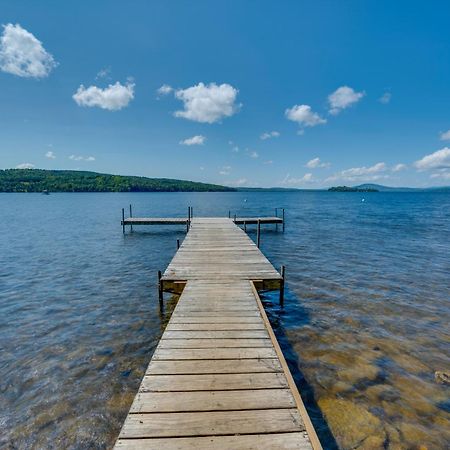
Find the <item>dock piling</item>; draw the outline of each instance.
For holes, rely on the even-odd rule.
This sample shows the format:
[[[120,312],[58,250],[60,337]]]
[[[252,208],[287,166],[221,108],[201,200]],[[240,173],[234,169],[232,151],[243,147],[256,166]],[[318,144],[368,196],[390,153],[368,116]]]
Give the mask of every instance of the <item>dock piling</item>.
[[[259,218],[257,221],[257,246],[259,249],[260,245],[260,239],[261,223]]]
[[[281,276],[282,278],[280,282],[279,302],[281,307],[283,308],[284,306],[284,297],[285,277],[285,267],[286,266],[282,265],[280,271]]]
[[[123,234],[125,234],[125,217],[124,208],[122,208],[122,224]]]
[[[134,217],[132,215],[132,206],[130,203],[129,208],[130,218]],[[130,228],[130,230],[133,231],[133,226],[131,223]]]

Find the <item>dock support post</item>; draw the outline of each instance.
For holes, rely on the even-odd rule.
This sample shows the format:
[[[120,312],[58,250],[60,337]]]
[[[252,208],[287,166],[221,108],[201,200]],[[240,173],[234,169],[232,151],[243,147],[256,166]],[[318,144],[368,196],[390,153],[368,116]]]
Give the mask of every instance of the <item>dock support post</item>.
[[[257,246],[259,249],[260,245],[260,227],[261,229],[260,219],[258,219],[257,222]]]
[[[275,217],[278,217],[278,208],[275,208]],[[276,223],[276,231],[278,231],[278,223]]]
[[[180,241],[181,240],[177,239],[177,251],[180,247]]]
[[[245,220],[244,223],[244,231],[247,232],[247,228]]]
[[[283,219],[282,229],[283,233],[285,230],[285,210],[286,209],[282,208],[282,221]]]
[[[124,208],[122,208],[122,224],[123,234],[125,234],[125,221],[124,223],[125,217]]]
[[[132,218],[132,205],[130,204],[129,206],[130,218]],[[133,231],[133,226],[131,223],[130,228],[130,230]]]
[[[163,311],[163,306],[164,308],[163,301],[163,290],[162,286],[161,277],[162,275],[160,269],[158,272],[158,296],[160,311]]]
[[[283,264],[281,267],[280,273],[282,277],[280,283],[279,302],[281,307],[284,307],[284,297],[285,279],[285,267]]]

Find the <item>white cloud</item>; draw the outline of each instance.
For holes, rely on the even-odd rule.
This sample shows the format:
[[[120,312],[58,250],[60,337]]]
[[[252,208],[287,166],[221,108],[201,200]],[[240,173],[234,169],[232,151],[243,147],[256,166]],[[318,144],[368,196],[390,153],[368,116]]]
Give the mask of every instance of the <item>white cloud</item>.
[[[392,171],[394,172],[398,172],[406,169],[407,167],[407,165],[400,163],[392,167]]]
[[[238,111],[241,105],[235,103],[238,92],[234,87],[228,84],[217,85],[216,83],[205,84],[200,82],[198,85],[175,91],[175,97],[183,102],[184,106],[184,110],[179,110],[174,113],[175,117],[181,117],[190,120],[205,123],[215,123],[226,117],[230,117]]]
[[[45,157],[51,159],[55,159],[56,157],[53,151],[48,151],[47,153],[46,151]]]
[[[229,175],[231,172],[231,166],[223,166],[219,172],[220,175]]]
[[[189,146],[196,145],[203,145],[206,140],[206,137],[201,135],[197,135],[192,137],[181,141],[180,142],[181,145],[185,145]]]
[[[364,167],[366,166],[360,167],[352,168],[344,170],[341,173],[342,177],[350,179],[358,177],[363,177],[367,175],[377,174],[386,170],[386,165],[384,162],[380,162],[370,167]]]
[[[430,177],[434,179],[437,178],[445,180],[450,180],[450,171],[440,171],[442,172],[437,172],[430,175]]]
[[[30,163],[22,163],[18,165],[17,164],[16,169],[31,169],[35,168],[35,165]]]
[[[294,105],[293,107],[285,110],[285,115],[287,119],[296,122],[301,126],[312,127],[322,124],[325,124],[327,121],[318,114],[313,112],[309,105]]]
[[[392,97],[392,94],[390,92],[386,92],[377,100],[381,103],[384,104],[388,104],[390,101]]]
[[[248,184],[248,179],[246,178],[240,178],[240,179],[233,181],[232,181],[227,184],[234,186],[242,186]]]
[[[280,133],[277,131],[270,131],[272,132],[267,132],[263,133],[260,137],[261,140],[266,140],[271,138],[275,138],[280,136]]]
[[[450,148],[445,147],[431,154],[427,155],[414,163],[415,167],[420,170],[439,169],[443,169],[450,168]]]
[[[85,156],[75,155],[70,155],[69,158],[70,160],[79,161],[85,161],[90,162],[95,161],[95,157],[91,156],[83,157]]]
[[[47,77],[50,73],[57,65],[52,55],[46,51],[39,40],[34,35],[23,28],[18,24],[14,25],[10,23],[3,26],[4,30],[0,40],[0,68],[2,71],[22,77],[41,78]]]
[[[232,148],[232,152],[237,153],[239,152],[239,147],[237,146],[233,146]]]
[[[330,163],[326,163],[321,161],[320,158],[317,157],[307,162],[306,167],[311,169],[320,168],[326,168],[330,167]]]
[[[250,157],[254,159],[258,158],[259,156],[259,154],[255,151],[251,151],[249,154]]]
[[[328,96],[329,107],[329,113],[333,115],[337,115],[341,110],[345,109],[358,102],[362,98],[363,98],[366,92],[356,92],[351,88],[347,86],[342,86]]]
[[[101,69],[97,74],[95,78],[97,79],[101,79],[110,78],[111,69],[109,68],[103,68],[105,69]]]
[[[268,160],[264,161],[264,164],[268,165],[273,164],[273,160]]]
[[[171,93],[174,89],[170,86],[166,84],[164,84],[159,88],[157,89],[157,93],[160,95],[167,95]]]
[[[82,84],[73,96],[73,98],[79,106],[94,107],[98,107],[112,111],[117,111],[127,106],[134,97],[134,84],[129,82],[125,86],[118,82],[103,89],[96,86],[92,86],[85,88]]]
[[[447,130],[449,131],[443,132],[440,134],[440,139],[444,141],[446,140],[450,140],[450,130]]]
[[[298,186],[303,184],[312,183],[316,181],[316,179],[314,178],[312,173],[307,173],[302,176],[302,177],[298,178],[292,177],[288,173],[286,176],[280,184],[294,186]]]

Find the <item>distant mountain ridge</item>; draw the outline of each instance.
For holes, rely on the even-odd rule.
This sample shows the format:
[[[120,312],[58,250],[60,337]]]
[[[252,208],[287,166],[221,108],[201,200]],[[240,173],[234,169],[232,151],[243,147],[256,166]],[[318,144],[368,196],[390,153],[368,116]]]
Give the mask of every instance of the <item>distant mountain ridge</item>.
[[[112,175],[86,171],[58,170],[30,169],[7,169],[0,171],[0,192],[57,192],[213,192],[234,191],[235,189],[219,185],[182,180],[161,178],[151,178],[132,176]]]

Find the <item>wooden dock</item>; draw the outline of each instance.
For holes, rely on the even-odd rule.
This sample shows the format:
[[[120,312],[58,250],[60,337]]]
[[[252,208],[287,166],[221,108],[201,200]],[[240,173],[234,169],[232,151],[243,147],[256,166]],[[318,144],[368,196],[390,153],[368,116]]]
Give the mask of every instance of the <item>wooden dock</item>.
[[[116,449],[322,449],[269,322],[257,292],[257,288],[282,288],[284,280],[246,234],[229,218],[196,218],[191,221],[189,233],[160,280],[160,291],[182,292],[158,346],[155,351],[116,443]]]

